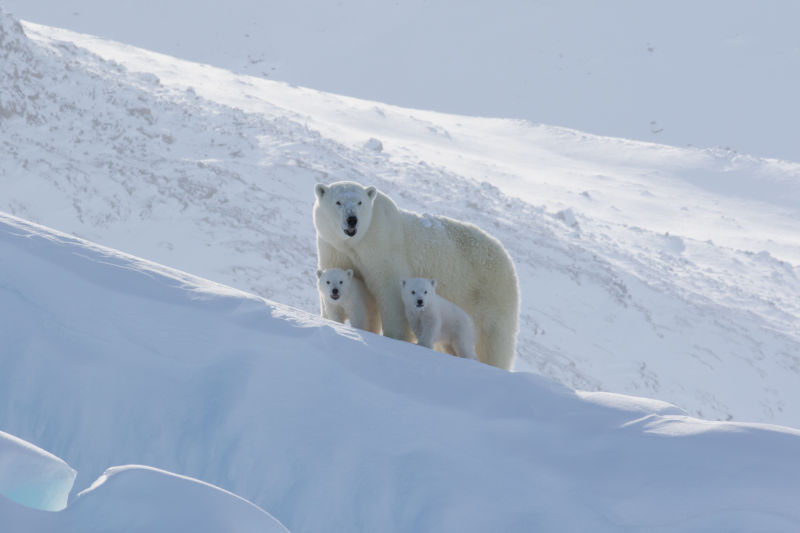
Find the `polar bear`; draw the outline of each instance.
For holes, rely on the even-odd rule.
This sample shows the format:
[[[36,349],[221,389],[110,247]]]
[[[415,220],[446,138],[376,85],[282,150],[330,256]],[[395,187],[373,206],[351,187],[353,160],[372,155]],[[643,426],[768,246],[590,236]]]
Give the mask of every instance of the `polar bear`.
[[[407,320],[420,345],[430,348],[440,347],[442,351],[457,356],[477,360],[475,353],[475,332],[473,322],[465,312],[458,306],[436,294],[436,279],[412,278],[402,281],[401,295]]]
[[[437,279],[437,293],[462,308],[472,319],[476,332],[476,355],[481,362],[510,370],[514,362],[519,310],[519,290],[516,272],[510,256],[499,241],[474,225],[442,216],[423,215],[400,209],[390,198],[373,187],[365,187],[355,182],[338,182],[330,185],[316,184],[313,218],[317,234],[318,268],[353,269],[376,299],[382,321],[383,335],[409,341],[412,337],[401,297],[400,280],[415,277]]]
[[[352,327],[380,334],[380,317],[375,300],[362,281],[354,277],[353,269],[344,270],[336,268],[331,268],[326,270],[317,270],[318,286],[321,302],[321,313],[323,317],[342,323],[348,318]]]

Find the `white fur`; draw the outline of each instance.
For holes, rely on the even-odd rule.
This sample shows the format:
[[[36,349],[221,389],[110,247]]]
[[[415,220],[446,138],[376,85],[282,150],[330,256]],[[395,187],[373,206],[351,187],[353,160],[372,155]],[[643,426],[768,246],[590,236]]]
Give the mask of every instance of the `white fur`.
[[[458,306],[436,294],[436,281],[424,278],[412,278],[402,281],[401,294],[406,316],[412,330],[418,339],[418,344],[430,348],[436,347],[442,351],[464,358],[477,359],[475,352],[475,332],[473,322],[465,312]]]
[[[380,317],[375,300],[363,282],[355,277],[351,269],[345,270],[331,268],[324,271],[317,270],[319,292],[321,301],[321,313],[323,317],[342,323],[349,319],[352,327],[369,331],[380,334]]]
[[[512,369],[518,328],[519,294],[517,278],[512,261],[500,242],[474,225],[445,217],[418,214],[400,209],[389,197],[372,187],[364,187],[354,182],[339,182],[326,186],[318,183],[315,188],[314,224],[317,231],[318,264],[320,269],[332,268],[353,269],[364,281],[376,300],[381,317],[384,335],[409,341],[412,337],[401,297],[400,280],[415,277],[436,278],[438,294],[462,308],[472,319],[476,333],[476,353],[480,361],[505,369]]]

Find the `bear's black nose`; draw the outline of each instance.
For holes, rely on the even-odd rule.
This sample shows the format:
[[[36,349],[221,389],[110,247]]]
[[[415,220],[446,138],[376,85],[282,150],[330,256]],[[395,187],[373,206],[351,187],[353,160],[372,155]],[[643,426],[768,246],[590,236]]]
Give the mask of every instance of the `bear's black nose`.
[[[332,294],[336,295],[337,294],[339,293],[339,289],[338,288],[334,288],[333,290],[332,288]]]
[[[347,225],[351,228],[356,226],[358,222],[358,218],[355,216],[348,216],[346,220]]]
[[[424,303],[422,299],[418,299],[417,301],[417,305],[418,307],[422,307],[423,303]]]

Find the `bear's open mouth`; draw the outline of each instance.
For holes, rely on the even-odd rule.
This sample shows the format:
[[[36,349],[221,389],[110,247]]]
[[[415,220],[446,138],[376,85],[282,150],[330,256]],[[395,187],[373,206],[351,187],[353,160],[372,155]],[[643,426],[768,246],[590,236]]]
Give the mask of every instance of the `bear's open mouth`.
[[[352,237],[356,234],[357,230],[355,227],[351,227],[353,228],[346,228],[343,230],[347,236]]]
[[[338,300],[340,296],[339,294],[331,294],[331,299],[334,300]]]

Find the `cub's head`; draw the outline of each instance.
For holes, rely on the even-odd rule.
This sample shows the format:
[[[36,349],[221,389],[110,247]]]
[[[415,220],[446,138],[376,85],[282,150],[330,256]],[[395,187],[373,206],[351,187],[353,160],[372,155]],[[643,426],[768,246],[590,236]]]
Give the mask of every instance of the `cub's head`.
[[[326,270],[317,270],[318,284],[318,289],[327,301],[337,303],[341,303],[341,299],[349,293],[353,277],[353,269],[344,270],[336,268],[331,268]]]
[[[316,201],[314,209],[314,222],[318,232],[327,240],[356,240],[361,238],[368,230],[372,217],[373,204],[377,194],[375,187],[365,187],[353,182],[338,182],[330,185],[316,184],[315,189]]]
[[[431,299],[436,293],[436,280],[424,278],[411,278],[402,281],[401,295],[405,308],[421,311],[427,308]]]

